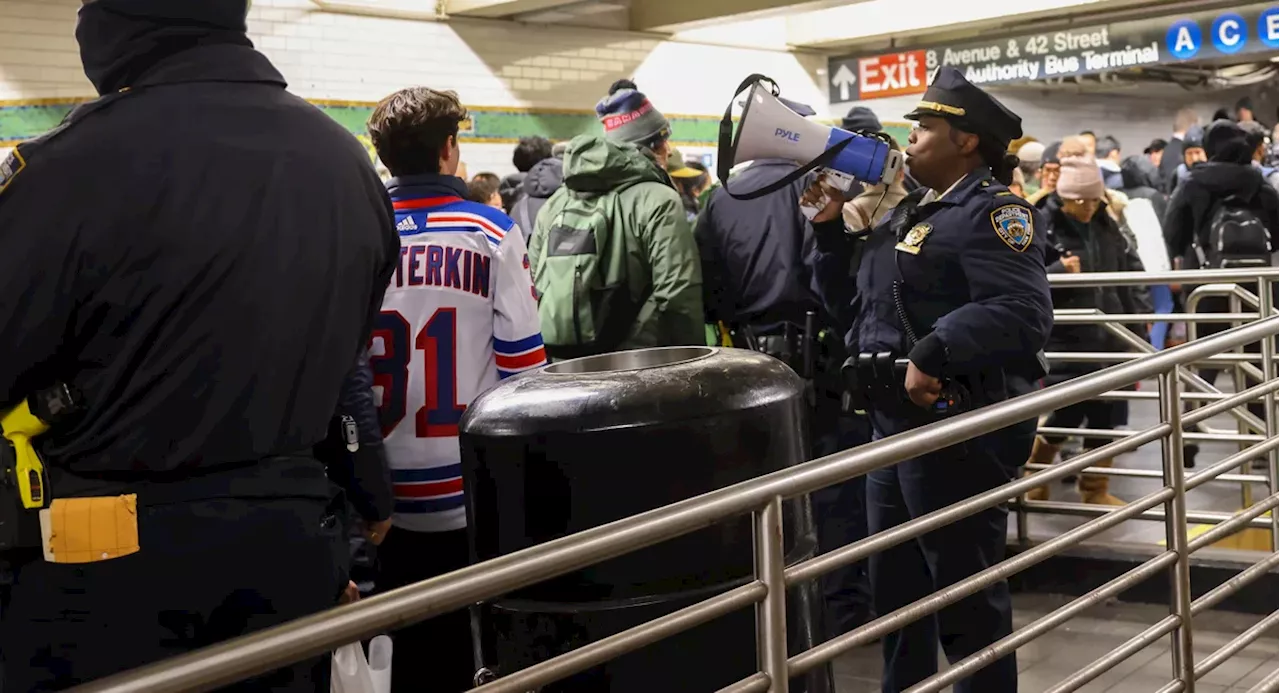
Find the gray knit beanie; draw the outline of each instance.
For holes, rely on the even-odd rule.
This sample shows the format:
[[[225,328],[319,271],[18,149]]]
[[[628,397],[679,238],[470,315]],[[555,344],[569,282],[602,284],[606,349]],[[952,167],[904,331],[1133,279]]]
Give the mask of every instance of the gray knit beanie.
[[[609,94],[596,105],[596,112],[604,127],[606,138],[637,144],[647,143],[670,136],[670,126],[667,120],[638,89],[634,83],[626,79],[615,82],[610,88]]]

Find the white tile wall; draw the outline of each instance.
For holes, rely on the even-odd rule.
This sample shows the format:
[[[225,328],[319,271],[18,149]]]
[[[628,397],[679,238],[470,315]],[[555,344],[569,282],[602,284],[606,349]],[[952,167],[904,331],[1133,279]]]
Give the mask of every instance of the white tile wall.
[[[591,110],[615,79],[633,76],[658,109],[670,114],[720,114],[739,81],[753,71],[777,78],[787,95],[823,108],[827,100],[812,76],[824,61],[821,57],[768,50],[723,47],[682,41],[662,41],[651,36],[599,30],[521,25],[490,21],[427,22],[324,13],[307,0],[255,0],[250,15],[250,36],[285,75],[293,91],[306,98],[373,101],[412,83],[456,90],[468,105]],[[78,0],[0,0],[0,99],[91,96],[94,91],[81,72],[74,30]],[[472,172],[491,170],[500,174],[511,171],[511,145],[466,144],[465,157]]]
[[[286,76],[293,91],[307,98],[372,101],[409,84],[456,90],[468,105],[590,110],[615,79],[633,76],[658,109],[670,114],[719,115],[740,79],[757,71],[777,79],[786,95],[838,118],[851,104],[827,104],[825,86],[816,71],[826,64],[823,56],[717,45],[611,31],[458,20],[442,23],[324,13],[308,0],[255,0],[250,15],[250,36]],[[74,28],[79,0],[0,0],[0,99],[91,96],[93,90],[80,71]],[[1065,93],[1005,90],[1000,97],[1023,117],[1026,132],[1048,141],[1087,127],[1115,134],[1131,152],[1156,136],[1167,136],[1175,109],[1194,104],[1207,118],[1214,108],[1234,102],[1235,94],[1191,94],[1157,98],[1129,95],[1070,95]],[[500,174],[512,171],[509,144],[466,144],[464,155],[472,172],[490,170]],[[919,97],[912,96],[866,102],[884,121],[899,121]],[[1269,87],[1274,108],[1274,84]]]

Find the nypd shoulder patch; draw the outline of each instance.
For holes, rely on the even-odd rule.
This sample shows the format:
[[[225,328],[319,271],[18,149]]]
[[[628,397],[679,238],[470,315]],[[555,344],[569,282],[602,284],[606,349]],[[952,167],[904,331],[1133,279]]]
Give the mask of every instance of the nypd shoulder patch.
[[[0,194],[4,191],[12,181],[26,166],[26,162],[17,148],[14,148],[6,158],[0,164]]]
[[[991,212],[991,220],[996,233],[1009,247],[1018,252],[1024,252],[1031,244],[1034,231],[1031,213],[1028,209],[1020,205],[1005,205]]]

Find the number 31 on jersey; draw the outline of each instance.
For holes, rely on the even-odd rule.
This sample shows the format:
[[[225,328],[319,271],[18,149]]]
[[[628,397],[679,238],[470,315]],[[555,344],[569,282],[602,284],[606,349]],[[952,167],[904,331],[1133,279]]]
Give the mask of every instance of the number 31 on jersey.
[[[411,387],[422,387],[425,403],[414,414],[415,435],[420,438],[457,436],[459,423],[466,406],[457,402],[457,316],[455,307],[438,308],[414,336],[409,322],[398,311],[384,310],[377,316],[373,337],[384,344],[384,354],[369,356],[375,385],[382,389],[382,400],[379,406],[379,416],[383,437],[389,436],[405,417]],[[412,360],[419,357],[420,351],[422,360],[422,383],[410,383]]]

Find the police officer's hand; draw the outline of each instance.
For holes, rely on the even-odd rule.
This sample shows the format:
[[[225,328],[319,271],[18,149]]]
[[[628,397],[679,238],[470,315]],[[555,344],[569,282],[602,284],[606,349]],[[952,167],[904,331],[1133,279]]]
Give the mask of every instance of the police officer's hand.
[[[804,193],[800,202],[801,206],[816,207],[821,210],[812,218],[812,223],[819,223],[831,221],[841,216],[844,201],[842,193],[838,190],[825,184],[825,175],[819,175],[815,181]]]
[[[342,605],[353,603],[360,599],[359,590],[355,582],[350,580],[339,599],[339,604],[344,604]]]
[[[1061,258],[1061,262],[1065,270],[1069,273],[1080,273],[1081,271],[1080,257],[1072,255],[1068,255]]]
[[[926,374],[917,368],[914,362],[908,362],[905,384],[905,388],[909,397],[914,404],[923,408],[928,408],[935,404],[941,394],[942,384],[939,379]]]

